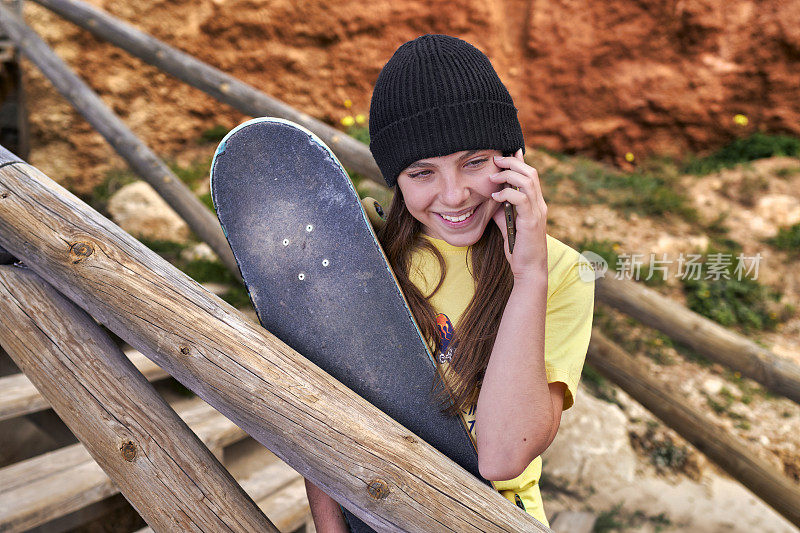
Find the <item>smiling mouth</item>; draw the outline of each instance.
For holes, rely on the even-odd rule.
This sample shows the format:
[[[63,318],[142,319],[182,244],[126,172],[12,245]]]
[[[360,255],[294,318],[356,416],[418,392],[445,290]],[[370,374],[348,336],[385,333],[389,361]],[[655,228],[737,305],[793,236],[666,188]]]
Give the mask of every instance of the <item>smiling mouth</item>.
[[[462,222],[470,218],[473,214],[477,208],[477,205],[469,210],[455,216],[450,215],[446,215],[442,213],[437,213],[440,217],[449,222],[453,223],[457,223]]]

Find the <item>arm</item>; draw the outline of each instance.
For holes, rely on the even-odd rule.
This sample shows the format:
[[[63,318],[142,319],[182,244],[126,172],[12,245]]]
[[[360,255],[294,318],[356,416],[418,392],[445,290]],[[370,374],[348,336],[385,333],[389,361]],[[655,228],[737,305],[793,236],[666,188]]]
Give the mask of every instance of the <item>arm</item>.
[[[476,410],[476,430],[480,472],[485,478],[493,480],[507,480],[518,476],[530,462],[550,445],[559,426],[564,397],[565,384],[559,382],[548,384],[544,364],[544,323],[546,300],[546,277],[543,283],[515,284],[503,314],[498,333],[483,380]]]
[[[315,526],[318,533],[350,533],[338,503],[318,487],[306,479],[305,481],[306,491]]]
[[[525,164],[520,149],[514,157],[507,157],[494,161],[503,170],[490,178],[499,185],[506,183],[516,187],[503,189],[492,195],[496,202],[511,202],[517,210],[517,235],[514,253],[510,254],[506,243],[506,256],[514,275],[514,285],[502,316],[497,335],[484,376],[476,408],[476,431],[480,473],[489,480],[507,480],[518,476],[531,461],[549,446],[559,425],[564,391],[564,384],[548,384],[545,368],[544,349],[548,280],[546,225],[546,210],[536,170]],[[502,208],[494,216],[507,244],[507,238]]]

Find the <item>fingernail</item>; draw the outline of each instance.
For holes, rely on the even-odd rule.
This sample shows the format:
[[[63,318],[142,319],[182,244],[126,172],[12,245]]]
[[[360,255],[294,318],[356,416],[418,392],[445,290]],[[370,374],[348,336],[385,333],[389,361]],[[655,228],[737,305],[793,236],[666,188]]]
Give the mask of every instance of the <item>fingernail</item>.
[[[495,155],[493,156],[494,160],[499,160],[503,158],[502,156]]]
[[[496,196],[500,193],[498,192],[493,192],[495,193],[491,193],[492,198],[496,198]]]

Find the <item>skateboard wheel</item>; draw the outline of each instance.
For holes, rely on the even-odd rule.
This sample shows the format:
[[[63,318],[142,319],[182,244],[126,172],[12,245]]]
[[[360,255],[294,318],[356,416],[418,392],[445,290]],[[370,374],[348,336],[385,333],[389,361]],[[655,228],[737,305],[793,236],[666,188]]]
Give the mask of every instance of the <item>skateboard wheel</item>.
[[[376,201],[374,203],[374,207],[377,214],[383,219],[385,219],[385,215],[381,205]]]
[[[301,272],[301,273],[298,274],[298,278],[301,282],[302,281],[305,279],[305,274]]]
[[[322,262],[322,266],[325,267],[329,266],[329,261],[328,259],[324,259]]]
[[[311,232],[313,229],[313,225],[309,224],[308,224],[305,229],[306,229],[306,232]]]
[[[282,243],[284,246],[288,246],[289,242],[289,240],[288,239],[284,239],[282,242]]]

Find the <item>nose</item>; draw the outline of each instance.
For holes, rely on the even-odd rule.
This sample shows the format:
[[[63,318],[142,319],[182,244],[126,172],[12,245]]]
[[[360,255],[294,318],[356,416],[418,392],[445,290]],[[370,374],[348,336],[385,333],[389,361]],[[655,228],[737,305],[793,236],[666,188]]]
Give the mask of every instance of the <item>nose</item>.
[[[466,202],[470,195],[470,189],[467,180],[458,172],[445,172],[441,182],[440,197],[443,204],[455,208],[461,207]]]

